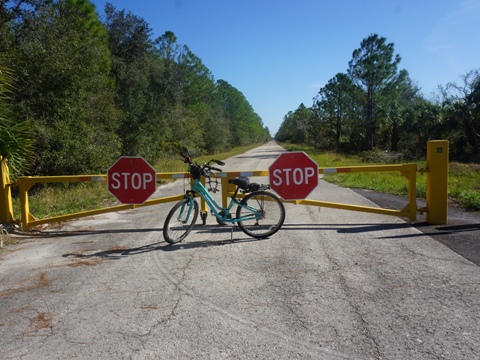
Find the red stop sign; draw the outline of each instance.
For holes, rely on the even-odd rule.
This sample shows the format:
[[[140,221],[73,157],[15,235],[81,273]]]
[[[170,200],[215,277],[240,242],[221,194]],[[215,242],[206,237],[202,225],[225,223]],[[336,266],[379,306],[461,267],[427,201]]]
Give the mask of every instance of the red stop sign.
[[[282,154],[275,160],[269,168],[269,180],[271,188],[281,196],[285,200],[296,200],[305,199],[315,188],[318,184],[318,166],[310,157],[303,152],[292,152]]]
[[[129,157],[125,156],[119,158],[108,170],[107,176],[108,190],[121,202],[125,204],[142,204],[156,191],[156,171],[141,157]]]

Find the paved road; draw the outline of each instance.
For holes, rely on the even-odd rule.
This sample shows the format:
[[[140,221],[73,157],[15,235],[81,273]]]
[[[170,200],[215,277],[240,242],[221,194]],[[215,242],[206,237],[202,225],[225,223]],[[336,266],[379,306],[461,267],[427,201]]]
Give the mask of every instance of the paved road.
[[[418,214],[417,219],[410,223],[423,233],[430,236],[472,262],[480,266],[480,214],[464,211],[454,206],[450,206],[448,212],[448,224],[442,225],[430,225],[426,223],[426,216]],[[369,199],[382,207],[388,207],[396,209],[401,209],[408,201],[406,197],[379,193],[362,189],[358,189],[354,191]],[[418,198],[417,203],[418,207],[425,207],[425,201]]]
[[[210,216],[205,226],[198,225],[184,243],[171,246],[164,243],[161,232],[164,219],[172,203],[72,221],[24,238],[0,259],[0,359],[11,359],[315,359],[478,359],[480,344],[480,308],[479,267],[402,219],[380,215],[286,204],[287,218],[281,231],[269,239],[255,240],[234,229],[218,226]],[[269,144],[228,160],[225,170],[245,170],[266,169],[281,150],[275,143]],[[351,190],[339,188],[323,181],[311,197],[316,199],[374,206],[373,202]],[[169,196],[184,191],[182,181],[158,188],[157,196]]]

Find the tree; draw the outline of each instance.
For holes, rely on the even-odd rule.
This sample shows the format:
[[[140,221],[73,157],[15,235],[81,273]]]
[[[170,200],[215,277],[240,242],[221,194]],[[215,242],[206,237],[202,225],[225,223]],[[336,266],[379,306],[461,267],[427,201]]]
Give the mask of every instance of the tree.
[[[34,153],[33,150],[33,135],[30,122],[26,121],[22,121],[15,119],[12,107],[9,102],[13,90],[12,86],[13,80],[12,75],[10,70],[4,66],[0,65],[0,155],[3,159],[7,159],[12,179],[14,179],[30,168]],[[3,57],[0,57],[0,62],[3,61]]]
[[[211,104],[214,91],[215,91],[215,83],[213,75],[211,72],[195,54],[185,45],[182,52],[179,57],[179,67],[182,74],[184,84],[183,95],[183,103],[188,106],[200,103]]]
[[[188,47],[178,44],[175,34],[169,31],[156,40],[152,40],[152,31],[145,20],[123,10],[118,12],[110,3],[105,6],[105,24],[101,23],[91,2],[87,0],[0,0],[0,51],[7,53],[16,87],[9,102],[17,118],[30,121],[35,135],[35,153],[34,174],[51,175],[70,174],[105,171],[120,153],[127,155],[142,155],[153,164],[174,146],[183,142],[201,151],[215,152],[239,144],[247,144],[268,139],[268,129],[264,128],[261,119],[241,93],[226,82],[216,83],[212,73]],[[13,130],[12,123],[1,122],[2,129]],[[2,145],[4,150],[7,144],[4,136]]]
[[[469,153],[469,158],[478,162],[480,161],[480,69],[469,71],[461,77],[462,84],[451,83],[447,84],[447,89],[451,91],[446,100],[446,117],[447,121],[452,121],[456,123],[462,131],[469,149],[465,152]]]
[[[110,77],[110,60],[105,29],[96,16],[94,7],[88,0],[64,0],[40,7],[36,12],[29,15],[29,29],[23,29],[22,36],[16,38],[20,41],[11,52],[15,62],[14,70],[18,80],[15,95],[15,110],[21,118],[34,120],[35,144],[37,154],[34,172],[44,175],[75,174],[96,171],[105,171],[118,155],[118,141],[115,135],[117,120],[113,99],[113,84]],[[20,31],[18,27],[13,26],[13,31]]]
[[[318,117],[323,119],[322,123],[326,128],[328,138],[334,138],[333,148],[340,150],[342,137],[348,120],[354,118],[354,98],[355,86],[351,80],[346,74],[338,73],[335,77],[329,80],[326,86],[322,88],[314,99],[313,108]]]
[[[384,148],[396,152],[400,150],[401,134],[401,130],[405,117],[405,112],[419,101],[419,89],[410,78],[407,70],[401,70],[396,78],[386,88],[379,102],[379,114],[382,119],[380,133],[382,140],[381,142],[384,146]]]
[[[295,121],[296,127],[298,130],[298,137],[297,141],[301,143],[305,142],[306,137],[307,133],[307,126],[309,122],[311,115],[310,109],[306,107],[302,102],[300,105],[294,113],[293,116],[293,120]]]
[[[403,111],[402,116],[403,121],[400,128],[401,139],[399,144],[403,153],[412,158],[424,157],[426,154],[426,149],[425,144],[430,140],[443,138],[442,132],[443,124],[443,115],[441,106],[425,99],[418,97],[409,104],[407,108]]]
[[[266,135],[261,118],[254,111],[252,107],[242,93],[224,80],[218,80],[216,83],[218,95],[217,95],[223,110],[230,126],[230,131],[232,138],[232,145],[241,146],[265,140]]]
[[[379,128],[378,110],[377,107],[380,98],[392,82],[395,81],[397,74],[397,67],[401,60],[399,55],[394,55],[394,43],[386,43],[386,38],[380,37],[376,34],[372,34],[361,42],[360,48],[354,50],[349,66],[348,73],[352,80],[356,84],[364,91],[365,100],[365,137],[364,150],[371,150],[375,144],[375,135]]]
[[[33,30],[31,21],[34,17],[36,12],[40,11],[44,7],[51,2],[48,0],[0,0],[0,52],[8,52],[12,46],[18,45],[22,40],[25,35]]]
[[[162,145],[167,134],[157,131],[165,127],[162,114],[165,108],[161,92],[163,91],[163,64],[160,57],[155,54],[155,46],[151,37],[152,31],[147,22],[143,19],[123,10],[119,11],[111,4],[106,4],[105,9],[105,24],[109,37],[108,45],[111,53],[112,63],[111,74],[115,80],[116,88],[116,95],[115,100],[116,106],[121,112],[120,125],[117,132],[122,144],[122,155],[144,155],[148,161],[154,160],[159,149],[146,149],[144,144],[148,141],[152,147]]]
[[[184,81],[184,68],[178,65],[182,54],[181,46],[177,42],[177,38],[174,33],[170,31],[166,31],[162,36],[155,41],[160,56],[164,62],[163,77],[163,96],[169,106],[172,106],[182,101]]]
[[[294,143],[304,143],[306,139],[309,124],[311,123],[312,114],[311,109],[306,107],[302,102],[297,109],[293,113],[292,111],[288,112],[279,128],[276,135],[275,134],[275,139],[279,141],[288,141]],[[312,131],[318,131],[318,129],[312,129]]]
[[[289,111],[284,117],[282,122],[275,136],[275,140],[283,142],[293,142],[293,139],[295,139],[295,134],[297,130],[296,125],[296,124],[293,119],[293,112]]]

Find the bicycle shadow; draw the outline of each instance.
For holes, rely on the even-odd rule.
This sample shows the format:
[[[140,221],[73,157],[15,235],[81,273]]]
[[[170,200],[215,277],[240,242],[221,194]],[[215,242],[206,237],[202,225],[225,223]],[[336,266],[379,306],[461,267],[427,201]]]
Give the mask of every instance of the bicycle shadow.
[[[121,246],[88,254],[80,251],[67,253],[61,256],[68,258],[84,259],[95,258],[99,258],[113,260],[118,260],[127,257],[156,251],[173,252],[171,251],[189,250],[207,247],[233,245],[245,243],[252,243],[262,241],[275,240],[275,236],[283,232],[313,230],[324,230],[347,234],[355,233],[376,232],[384,230],[392,230],[410,227],[413,225],[406,223],[368,224],[347,224],[343,225],[335,224],[303,224],[296,223],[292,224],[284,224],[277,234],[271,237],[261,238],[255,238],[247,236],[235,226],[225,226],[214,224],[201,225],[199,224],[195,225],[192,231],[184,241],[176,244],[168,244],[163,240],[149,244],[135,247],[125,248]],[[160,233],[163,232],[163,228],[147,228],[143,229],[119,229],[97,230],[55,231],[40,232],[30,238],[41,237],[45,238],[52,237],[72,237],[98,235],[103,234],[140,233],[155,232],[161,237]],[[224,234],[220,239],[204,238],[210,234],[218,236]],[[406,235],[392,235],[391,238],[408,236]],[[412,236],[419,236],[424,235],[421,233],[409,235]]]
[[[237,238],[232,236],[228,239],[212,240],[213,239],[195,240],[195,234],[221,233],[232,234],[231,227],[216,225],[196,225],[192,230],[187,239],[176,244],[169,244],[163,240],[155,243],[130,248],[118,247],[112,249],[100,251],[88,254],[77,252],[65,253],[61,256],[65,258],[86,259],[99,258],[107,260],[117,260],[134,255],[138,255],[156,251],[160,251],[169,252],[181,250],[188,250],[206,247],[232,245],[244,243],[263,241],[269,240],[269,237],[262,238],[244,237]],[[91,231],[81,233],[55,234],[55,236],[73,236],[110,233],[139,232],[155,231],[160,232],[164,230],[161,228],[159,229],[143,229],[136,231],[132,229],[113,230]],[[244,233],[238,230],[232,230],[242,234]]]

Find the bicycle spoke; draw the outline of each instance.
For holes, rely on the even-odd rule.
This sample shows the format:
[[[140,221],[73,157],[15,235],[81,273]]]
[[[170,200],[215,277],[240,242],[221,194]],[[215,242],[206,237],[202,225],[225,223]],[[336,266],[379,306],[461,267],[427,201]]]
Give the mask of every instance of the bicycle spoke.
[[[266,237],[272,235],[278,231],[283,224],[285,217],[285,210],[283,205],[279,199],[274,195],[268,192],[260,191],[247,195],[242,201],[237,210],[237,218],[242,218],[242,220],[238,222],[240,229],[249,236],[260,238]]]
[[[165,240],[169,243],[173,244],[181,241],[189,234],[195,223],[198,216],[199,210],[198,203],[192,199],[183,199],[172,208],[167,217],[163,229],[163,235]]]

